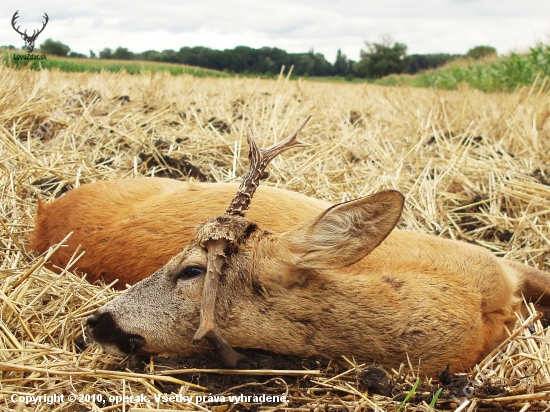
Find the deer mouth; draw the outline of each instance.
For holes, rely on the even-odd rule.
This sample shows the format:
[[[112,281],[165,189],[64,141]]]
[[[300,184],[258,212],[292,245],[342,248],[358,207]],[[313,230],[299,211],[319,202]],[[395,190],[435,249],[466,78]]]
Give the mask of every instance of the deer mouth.
[[[132,354],[142,354],[146,353],[141,349],[145,346],[146,341],[142,336],[125,332],[119,327],[109,312],[102,312],[97,311],[88,317],[86,323],[88,332],[93,340],[102,346],[105,351],[116,356]]]

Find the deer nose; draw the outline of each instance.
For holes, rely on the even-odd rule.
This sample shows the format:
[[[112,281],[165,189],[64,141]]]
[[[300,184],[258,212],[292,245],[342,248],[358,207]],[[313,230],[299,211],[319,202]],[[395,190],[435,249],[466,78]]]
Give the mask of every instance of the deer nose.
[[[100,323],[102,315],[97,311],[92,314],[93,315],[88,316],[87,320],[86,321],[87,328],[91,330],[92,329],[96,327]]]
[[[138,335],[134,335],[128,338],[128,344],[130,348],[130,353],[133,353],[137,351],[144,346],[146,342],[144,338]]]
[[[122,352],[128,354],[135,353],[141,349],[146,343],[145,339],[140,335],[124,331],[117,323],[112,314],[108,311],[98,310],[87,318],[86,322],[88,331],[92,339],[101,345],[116,346]]]
[[[116,324],[112,316],[109,312],[97,310],[91,315],[87,318],[86,323],[87,329],[89,333],[90,333],[94,340],[103,340],[113,334],[113,332],[116,334],[120,334],[120,330]]]

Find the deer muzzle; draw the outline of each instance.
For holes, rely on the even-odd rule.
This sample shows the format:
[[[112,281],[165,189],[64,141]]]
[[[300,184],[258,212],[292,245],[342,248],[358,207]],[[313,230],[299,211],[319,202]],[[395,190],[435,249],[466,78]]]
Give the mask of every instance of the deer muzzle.
[[[102,346],[107,351],[114,355],[139,354],[145,345],[146,341],[142,336],[125,332],[118,326],[110,312],[101,312],[98,310],[88,317],[86,322],[87,328],[91,338]]]

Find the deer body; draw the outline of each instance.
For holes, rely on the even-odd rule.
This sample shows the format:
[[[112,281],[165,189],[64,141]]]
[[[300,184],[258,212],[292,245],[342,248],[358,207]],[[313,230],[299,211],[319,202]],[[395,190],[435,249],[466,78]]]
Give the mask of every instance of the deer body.
[[[216,316],[220,332],[231,347],[256,348],[301,356],[320,355],[337,358],[341,355],[353,356],[357,361],[382,363],[394,367],[405,361],[407,353],[414,365],[419,361],[423,372],[432,374],[449,364],[453,372],[470,369],[507,336],[505,327],[511,330],[516,320],[514,312],[520,309],[521,294],[536,301],[550,285],[550,276],[545,272],[495,257],[481,247],[428,235],[395,230],[366,257],[347,267],[332,269],[304,267],[299,273],[289,270],[289,261],[296,268],[295,247],[284,248],[289,239],[289,234],[270,234],[258,229],[225,264],[216,306]],[[191,278],[181,278],[181,274],[189,265],[206,266],[206,253],[199,248],[189,247],[170,261],[165,267],[98,310],[89,323],[92,335],[110,353],[119,354],[131,352],[164,355],[188,355],[209,347],[192,345],[193,335],[199,324],[201,296],[204,274]],[[550,305],[550,299],[544,296],[542,304]]]
[[[393,230],[402,212],[404,197],[397,191],[386,191],[364,198],[329,207],[303,201],[293,218],[287,205],[277,211],[268,195],[262,211],[244,217],[263,171],[270,159],[283,151],[301,144],[296,138],[309,115],[292,134],[278,144],[264,150],[255,145],[250,127],[248,133],[251,166],[226,212],[199,224],[187,245],[164,266],[97,310],[87,321],[89,335],[111,354],[186,355],[209,348],[204,340],[214,347],[226,366],[235,367],[242,357],[232,347],[259,348],[294,355],[352,356],[359,362],[377,362],[396,367],[409,356],[414,365],[420,360],[422,371],[432,374],[449,364],[453,372],[470,368],[506,337],[506,328],[511,329],[515,321],[514,311],[520,309],[521,295],[549,306],[550,274],[524,265],[499,259],[481,247],[422,234]],[[157,219],[172,200],[167,199],[156,208],[149,206],[151,220]],[[146,261],[152,252],[142,250],[136,258]],[[262,221],[279,221],[269,231]],[[206,199],[194,207],[200,209],[208,203]],[[135,220],[140,214],[126,213]],[[157,226],[159,233],[169,229]],[[160,233],[159,242],[167,237]],[[120,204],[120,208],[136,206]]]
[[[196,184],[161,178],[142,177],[98,182],[84,185],[63,195],[50,204],[39,201],[35,229],[31,237],[31,247],[41,253],[45,252],[49,247],[62,241],[68,233],[73,232],[67,243],[67,247],[63,247],[53,254],[46,266],[51,270],[65,267],[79,246],[85,253],[76,264],[78,272],[87,274],[87,279],[91,282],[102,279],[109,283],[119,278],[116,288],[124,289],[126,284],[133,285],[161,268],[189,242],[198,224],[211,217],[221,213],[226,208],[237,189],[238,184],[204,183]],[[328,203],[296,193],[269,187],[259,187],[256,201],[249,213],[252,218],[268,230],[282,231],[330,206]]]

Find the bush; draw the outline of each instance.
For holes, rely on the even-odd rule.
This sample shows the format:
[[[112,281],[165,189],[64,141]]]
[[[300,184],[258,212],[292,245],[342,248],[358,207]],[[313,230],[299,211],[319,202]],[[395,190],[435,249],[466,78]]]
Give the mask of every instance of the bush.
[[[112,59],[123,60],[133,60],[135,56],[133,52],[130,51],[126,48],[118,47],[112,55],[111,57]]]
[[[51,39],[47,39],[40,45],[40,49],[43,53],[66,57],[70,51],[70,47],[58,41],[55,41]]]
[[[332,74],[336,76],[349,76],[352,71],[352,62],[348,59],[346,55],[342,53],[340,49],[338,50],[335,62],[333,66]]]
[[[444,65],[451,61],[464,56],[453,54],[453,55],[445,53],[439,53],[435,54],[415,54],[407,56],[408,65],[405,73],[411,74],[415,74],[419,72],[427,70],[436,68]]]
[[[378,84],[392,85],[405,84],[420,87],[428,87],[450,89],[455,89],[461,84],[466,84],[471,87],[487,92],[502,91],[512,91],[519,87],[525,86],[530,87],[534,85],[535,81],[539,78],[539,84],[545,76],[550,76],[550,46],[539,42],[526,53],[511,53],[490,61],[478,60],[458,60],[441,69],[429,70],[413,76],[391,76],[377,81]]]
[[[408,65],[406,54],[407,46],[402,43],[394,42],[389,38],[384,38],[381,43],[372,43],[366,42],[367,50],[361,50],[361,60],[353,65],[353,69],[356,75],[360,77],[379,78],[392,74],[399,74],[404,72]]]
[[[482,45],[481,46],[477,46],[471,49],[467,52],[466,57],[470,59],[477,60],[487,57],[492,56],[496,56],[497,52],[495,47],[490,46],[486,46]]]
[[[99,52],[99,58],[102,59],[112,59],[112,50],[109,48],[104,48],[103,50]]]
[[[81,53],[71,51],[68,56],[68,57],[73,58],[87,58],[87,56]]]

